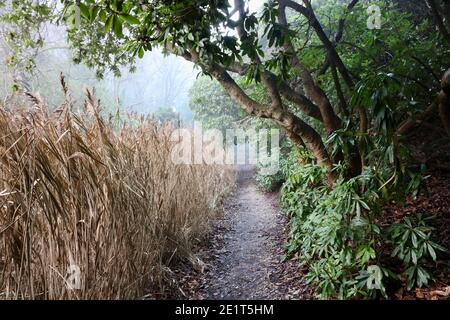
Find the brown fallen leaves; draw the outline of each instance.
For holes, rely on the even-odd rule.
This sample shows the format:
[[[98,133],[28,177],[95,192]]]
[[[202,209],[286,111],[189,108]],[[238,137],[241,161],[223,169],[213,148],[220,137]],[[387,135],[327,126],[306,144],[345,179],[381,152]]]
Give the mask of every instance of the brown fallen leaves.
[[[393,223],[400,222],[404,216],[415,216],[418,212],[427,215],[431,215],[436,218],[429,223],[436,229],[433,232],[434,240],[446,248],[450,251],[450,174],[443,172],[433,172],[426,181],[425,186],[416,199],[409,198],[404,205],[394,204],[385,207],[383,223],[387,225]],[[418,288],[412,291],[406,291],[406,280],[402,287],[395,292],[393,298],[403,300],[412,300],[416,299],[433,300],[450,300],[450,253],[440,255],[436,264],[428,266],[432,269],[435,278],[435,282],[431,284],[429,288]]]

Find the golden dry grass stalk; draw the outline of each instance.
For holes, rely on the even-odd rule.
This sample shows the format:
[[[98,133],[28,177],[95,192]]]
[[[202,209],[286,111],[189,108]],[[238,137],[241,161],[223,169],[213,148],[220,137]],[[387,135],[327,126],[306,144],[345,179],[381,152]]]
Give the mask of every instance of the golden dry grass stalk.
[[[30,95],[35,108],[17,111],[17,107],[0,106],[0,298],[15,299],[102,299],[139,298],[151,285],[163,292],[170,276],[170,261],[189,256],[193,241],[205,234],[211,217],[216,213],[216,204],[232,185],[233,177],[231,171],[219,166],[175,165],[170,160],[171,143],[169,138],[172,126],[159,126],[151,121],[122,121],[111,117],[107,122],[100,117],[98,104],[91,93],[87,92],[85,111],[81,113],[72,113],[70,98],[65,87],[66,100],[56,112],[50,113],[40,98]],[[74,265],[80,268],[80,290],[71,290],[68,277]]]

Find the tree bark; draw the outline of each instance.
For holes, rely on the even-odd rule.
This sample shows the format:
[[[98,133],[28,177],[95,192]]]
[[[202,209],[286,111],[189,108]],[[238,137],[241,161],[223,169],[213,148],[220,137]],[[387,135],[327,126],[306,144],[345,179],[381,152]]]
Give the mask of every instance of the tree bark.
[[[440,117],[448,135],[449,135],[450,138],[450,68],[445,74],[442,80],[442,81],[441,85],[442,89],[439,95],[438,102],[439,100],[439,111]]]
[[[337,68],[342,76],[343,80],[349,88],[354,88],[354,82],[349,71],[344,64],[335,47],[335,46],[326,34],[315,14],[310,1],[308,0],[303,0],[305,6],[291,0],[280,0],[280,6],[279,11],[280,23],[283,25],[287,25],[285,10],[288,7],[298,12],[308,19],[309,23],[314,30],[324,46],[327,52],[328,61]],[[360,121],[360,133],[367,133],[368,123],[368,118],[367,113],[364,107],[358,106],[357,110],[358,110]],[[352,2],[353,6],[358,2]],[[353,7],[349,8],[353,10]]]
[[[293,45],[290,40],[286,40],[284,46],[284,50],[288,53],[291,67],[298,73],[303,82],[306,93],[309,97],[319,108],[324,125],[328,135],[341,128],[341,119],[336,115],[326,94],[315,82],[310,72],[300,61],[297,56]],[[290,1],[279,1],[279,15],[278,19],[280,24],[287,27],[288,25],[286,14],[286,8]],[[300,5],[300,7],[306,10],[306,8]]]
[[[425,111],[416,117],[414,118],[410,118],[406,120],[401,124],[397,130],[397,136],[405,136],[409,134],[410,132],[424,121],[433,115],[436,114],[437,106],[437,105],[435,101],[429,105]]]
[[[302,141],[315,156],[319,165],[323,167],[327,170],[328,182],[331,186],[336,180],[333,170],[333,164],[326,148],[319,133],[302,120],[280,106],[278,102],[274,103],[269,107],[263,105],[250,98],[236,83],[226,70],[217,65],[213,65],[207,70],[222,86],[234,101],[250,114],[262,118],[267,118],[271,119],[287,131],[288,135],[292,140],[295,145],[301,145]],[[273,84],[268,84],[269,87]],[[272,95],[277,94],[272,92]],[[265,81],[271,81],[266,79]]]
[[[309,99],[304,95],[300,93],[295,90],[287,83],[277,78],[276,75],[266,70],[266,74],[273,78],[278,84],[278,89],[280,94],[287,100],[295,105],[302,113],[319,121],[323,123],[322,116],[318,107]],[[231,72],[242,76],[246,74],[248,65],[235,63],[229,66],[220,65],[221,67]]]
[[[290,57],[290,64],[293,69],[297,71],[301,78],[306,92],[309,97],[319,108],[327,134],[332,134],[333,132],[342,128],[342,121],[336,114],[327,95],[315,82],[311,73],[302,63],[299,59],[292,43],[289,39],[285,40],[284,49]],[[316,17],[309,1],[305,1],[306,7],[290,0],[280,0],[279,5],[278,20],[281,25],[288,27],[288,23],[285,9],[289,7],[306,17],[320,39],[326,48],[330,63],[334,67],[339,71],[348,87],[352,88],[354,84],[347,69],[343,63],[333,44],[329,39]],[[360,174],[362,170],[362,155],[356,146],[349,156],[348,163],[350,166],[349,176],[356,176]],[[360,116],[360,130],[366,133],[368,124],[366,110],[362,107],[358,108]],[[338,162],[345,159],[342,154],[337,154],[334,160]]]
[[[427,0],[428,5],[431,9],[433,13],[434,18],[435,16],[436,23],[440,31],[449,44],[450,44],[450,32],[444,22],[444,20],[440,13],[441,10],[435,0]]]

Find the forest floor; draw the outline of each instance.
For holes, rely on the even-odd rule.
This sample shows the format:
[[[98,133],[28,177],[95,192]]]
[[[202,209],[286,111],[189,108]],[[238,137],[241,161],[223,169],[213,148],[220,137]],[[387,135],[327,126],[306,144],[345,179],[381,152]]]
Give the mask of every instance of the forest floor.
[[[287,235],[287,219],[281,214],[277,193],[267,193],[260,190],[253,178],[253,170],[246,168],[240,170],[238,174],[238,186],[234,196],[225,206],[224,213],[214,224],[210,237],[195,249],[196,268],[191,267],[187,264],[176,272],[179,280],[178,286],[182,297],[192,299],[299,299],[312,299],[312,289],[303,282],[303,273],[295,259],[284,261],[284,245]]]
[[[435,218],[429,224],[435,229],[433,232],[433,240],[449,251],[440,254],[436,263],[429,263],[425,266],[434,274],[434,280],[428,288],[419,289],[419,288],[409,291],[406,290],[406,281],[402,278],[403,286],[397,289],[391,298],[402,300],[423,299],[427,300],[450,299],[450,173],[441,172],[431,172],[429,176],[425,179],[424,187],[415,200],[410,196],[404,204],[398,204],[394,203],[385,207],[383,215],[385,218],[383,223],[387,225],[394,223],[399,223],[405,217],[414,217],[418,212]],[[399,263],[390,256],[389,252],[385,252],[386,265],[392,264],[391,269],[399,271]]]

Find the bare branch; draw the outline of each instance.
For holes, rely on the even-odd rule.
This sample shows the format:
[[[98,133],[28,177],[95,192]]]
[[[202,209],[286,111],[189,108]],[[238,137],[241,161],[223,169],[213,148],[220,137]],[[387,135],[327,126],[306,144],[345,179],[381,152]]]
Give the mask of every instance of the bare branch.
[[[347,16],[353,9],[359,1],[360,0],[352,0],[348,6],[346,12],[343,17],[339,20],[338,25],[338,30],[334,38],[334,46],[336,46],[342,40],[345,28],[345,24],[347,17]],[[330,66],[330,62],[328,57],[327,57],[320,70],[318,74],[321,75],[325,74],[328,69]]]
[[[435,1],[436,0],[425,0],[432,11],[436,21],[436,23],[440,31],[449,44],[450,44],[450,32],[447,28],[444,23],[444,19],[442,17],[440,13],[440,9],[438,5]]]
[[[324,31],[313,10],[310,2],[305,0],[306,7],[298,3],[291,0],[280,0],[280,7],[283,3],[284,6],[292,9],[298,12],[307,18],[310,24],[314,29],[317,35],[325,47],[328,53],[328,57],[332,60],[331,62],[335,65],[341,74],[344,80],[348,87],[353,87],[354,83],[348,71],[337,52],[335,47]]]
[[[295,53],[295,49],[289,39],[287,39],[284,45],[284,49],[290,55],[290,63],[293,69],[297,70],[301,78],[302,78],[306,93],[319,108],[325,127],[328,133],[331,133],[341,127],[341,120],[336,115],[326,94],[315,82],[310,72],[300,61]],[[278,19],[280,24],[286,26],[288,25],[285,11],[288,4],[292,2],[295,7],[301,12],[307,16],[311,16],[311,11],[303,6],[295,2],[283,0],[279,2],[279,15]]]

